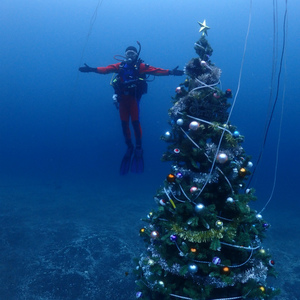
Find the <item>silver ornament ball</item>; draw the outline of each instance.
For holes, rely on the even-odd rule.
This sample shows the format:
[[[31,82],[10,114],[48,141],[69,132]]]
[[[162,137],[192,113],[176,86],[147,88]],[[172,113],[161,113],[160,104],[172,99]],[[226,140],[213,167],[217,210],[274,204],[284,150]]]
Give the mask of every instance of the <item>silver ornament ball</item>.
[[[184,122],[183,123],[183,119],[178,119],[176,123],[177,123],[178,126],[182,126]]]

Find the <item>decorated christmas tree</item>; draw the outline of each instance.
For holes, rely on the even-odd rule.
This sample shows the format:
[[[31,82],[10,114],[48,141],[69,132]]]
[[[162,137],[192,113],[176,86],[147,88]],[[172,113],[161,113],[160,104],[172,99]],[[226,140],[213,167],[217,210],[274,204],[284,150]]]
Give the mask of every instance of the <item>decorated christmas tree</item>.
[[[146,225],[140,229],[140,235],[147,245],[147,249],[137,262],[136,272],[137,276],[137,288],[136,299],[211,299],[271,299],[280,292],[267,284],[268,276],[275,276],[274,263],[270,253],[263,247],[262,242],[269,225],[257,211],[251,209],[249,203],[256,200],[253,189],[246,189],[246,182],[250,175],[250,170],[253,164],[242,147],[243,137],[229,121],[231,90],[221,91],[220,86],[221,70],[211,62],[211,56],[213,51],[204,34],[208,28],[205,23],[200,23],[203,34],[194,47],[198,57],[190,59],[185,68],[186,80],[176,88],[173,106],[169,111],[171,130],[162,137],[168,144],[167,152],[163,155],[163,160],[172,162],[170,174],[166,174],[166,180],[155,196],[158,208],[150,212],[144,220]]]

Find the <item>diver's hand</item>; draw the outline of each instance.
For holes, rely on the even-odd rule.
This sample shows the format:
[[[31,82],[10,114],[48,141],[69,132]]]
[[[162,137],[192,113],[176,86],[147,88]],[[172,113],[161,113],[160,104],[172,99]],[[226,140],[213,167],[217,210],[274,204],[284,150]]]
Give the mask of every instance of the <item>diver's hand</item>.
[[[97,72],[97,68],[95,68],[89,67],[85,62],[84,66],[85,65],[84,67],[80,67],[79,70],[81,72]]]
[[[178,70],[178,67],[180,66],[178,66],[172,70],[169,71],[170,76],[171,75],[177,76],[181,76],[185,73],[184,72],[183,70]]]
[[[113,99],[113,103],[116,107],[118,110],[119,108],[118,95],[116,94],[114,94],[112,98]]]

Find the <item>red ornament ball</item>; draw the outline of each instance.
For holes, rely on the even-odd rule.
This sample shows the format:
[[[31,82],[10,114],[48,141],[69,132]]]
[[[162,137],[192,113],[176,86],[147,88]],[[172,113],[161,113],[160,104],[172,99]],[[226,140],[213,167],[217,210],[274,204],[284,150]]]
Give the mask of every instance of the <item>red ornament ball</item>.
[[[190,188],[190,193],[195,193],[198,189],[198,188],[194,186]]]
[[[182,90],[181,91],[181,87],[177,87],[175,90],[175,91],[177,94],[181,94]]]
[[[226,97],[231,98],[232,97],[232,93],[231,89],[227,89],[225,92]]]

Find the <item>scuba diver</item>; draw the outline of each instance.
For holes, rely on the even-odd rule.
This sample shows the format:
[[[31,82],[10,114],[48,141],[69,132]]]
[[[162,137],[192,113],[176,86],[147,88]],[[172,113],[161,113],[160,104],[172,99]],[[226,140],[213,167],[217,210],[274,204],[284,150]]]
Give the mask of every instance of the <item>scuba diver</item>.
[[[115,77],[112,79],[112,83],[115,93],[113,96],[114,103],[119,111],[123,134],[125,138],[125,142],[127,146],[127,150],[122,160],[120,168],[120,174],[124,175],[128,173],[130,168],[132,173],[142,173],[144,170],[144,165],[142,143],[142,132],[140,124],[139,105],[142,95],[147,93],[147,75],[164,76],[172,75],[181,76],[185,73],[177,67],[172,70],[157,68],[144,63],[139,57],[141,46],[138,41],[139,51],[133,46],[127,47],[125,51],[125,57],[118,55],[114,57],[119,60],[117,56],[122,58],[121,62],[103,67],[92,68],[85,64],[84,65],[86,66],[78,68],[80,72],[93,72],[101,74],[116,73]],[[129,124],[130,118],[132,125],[136,142],[135,149],[132,142]],[[133,159],[131,160],[133,154]]]

